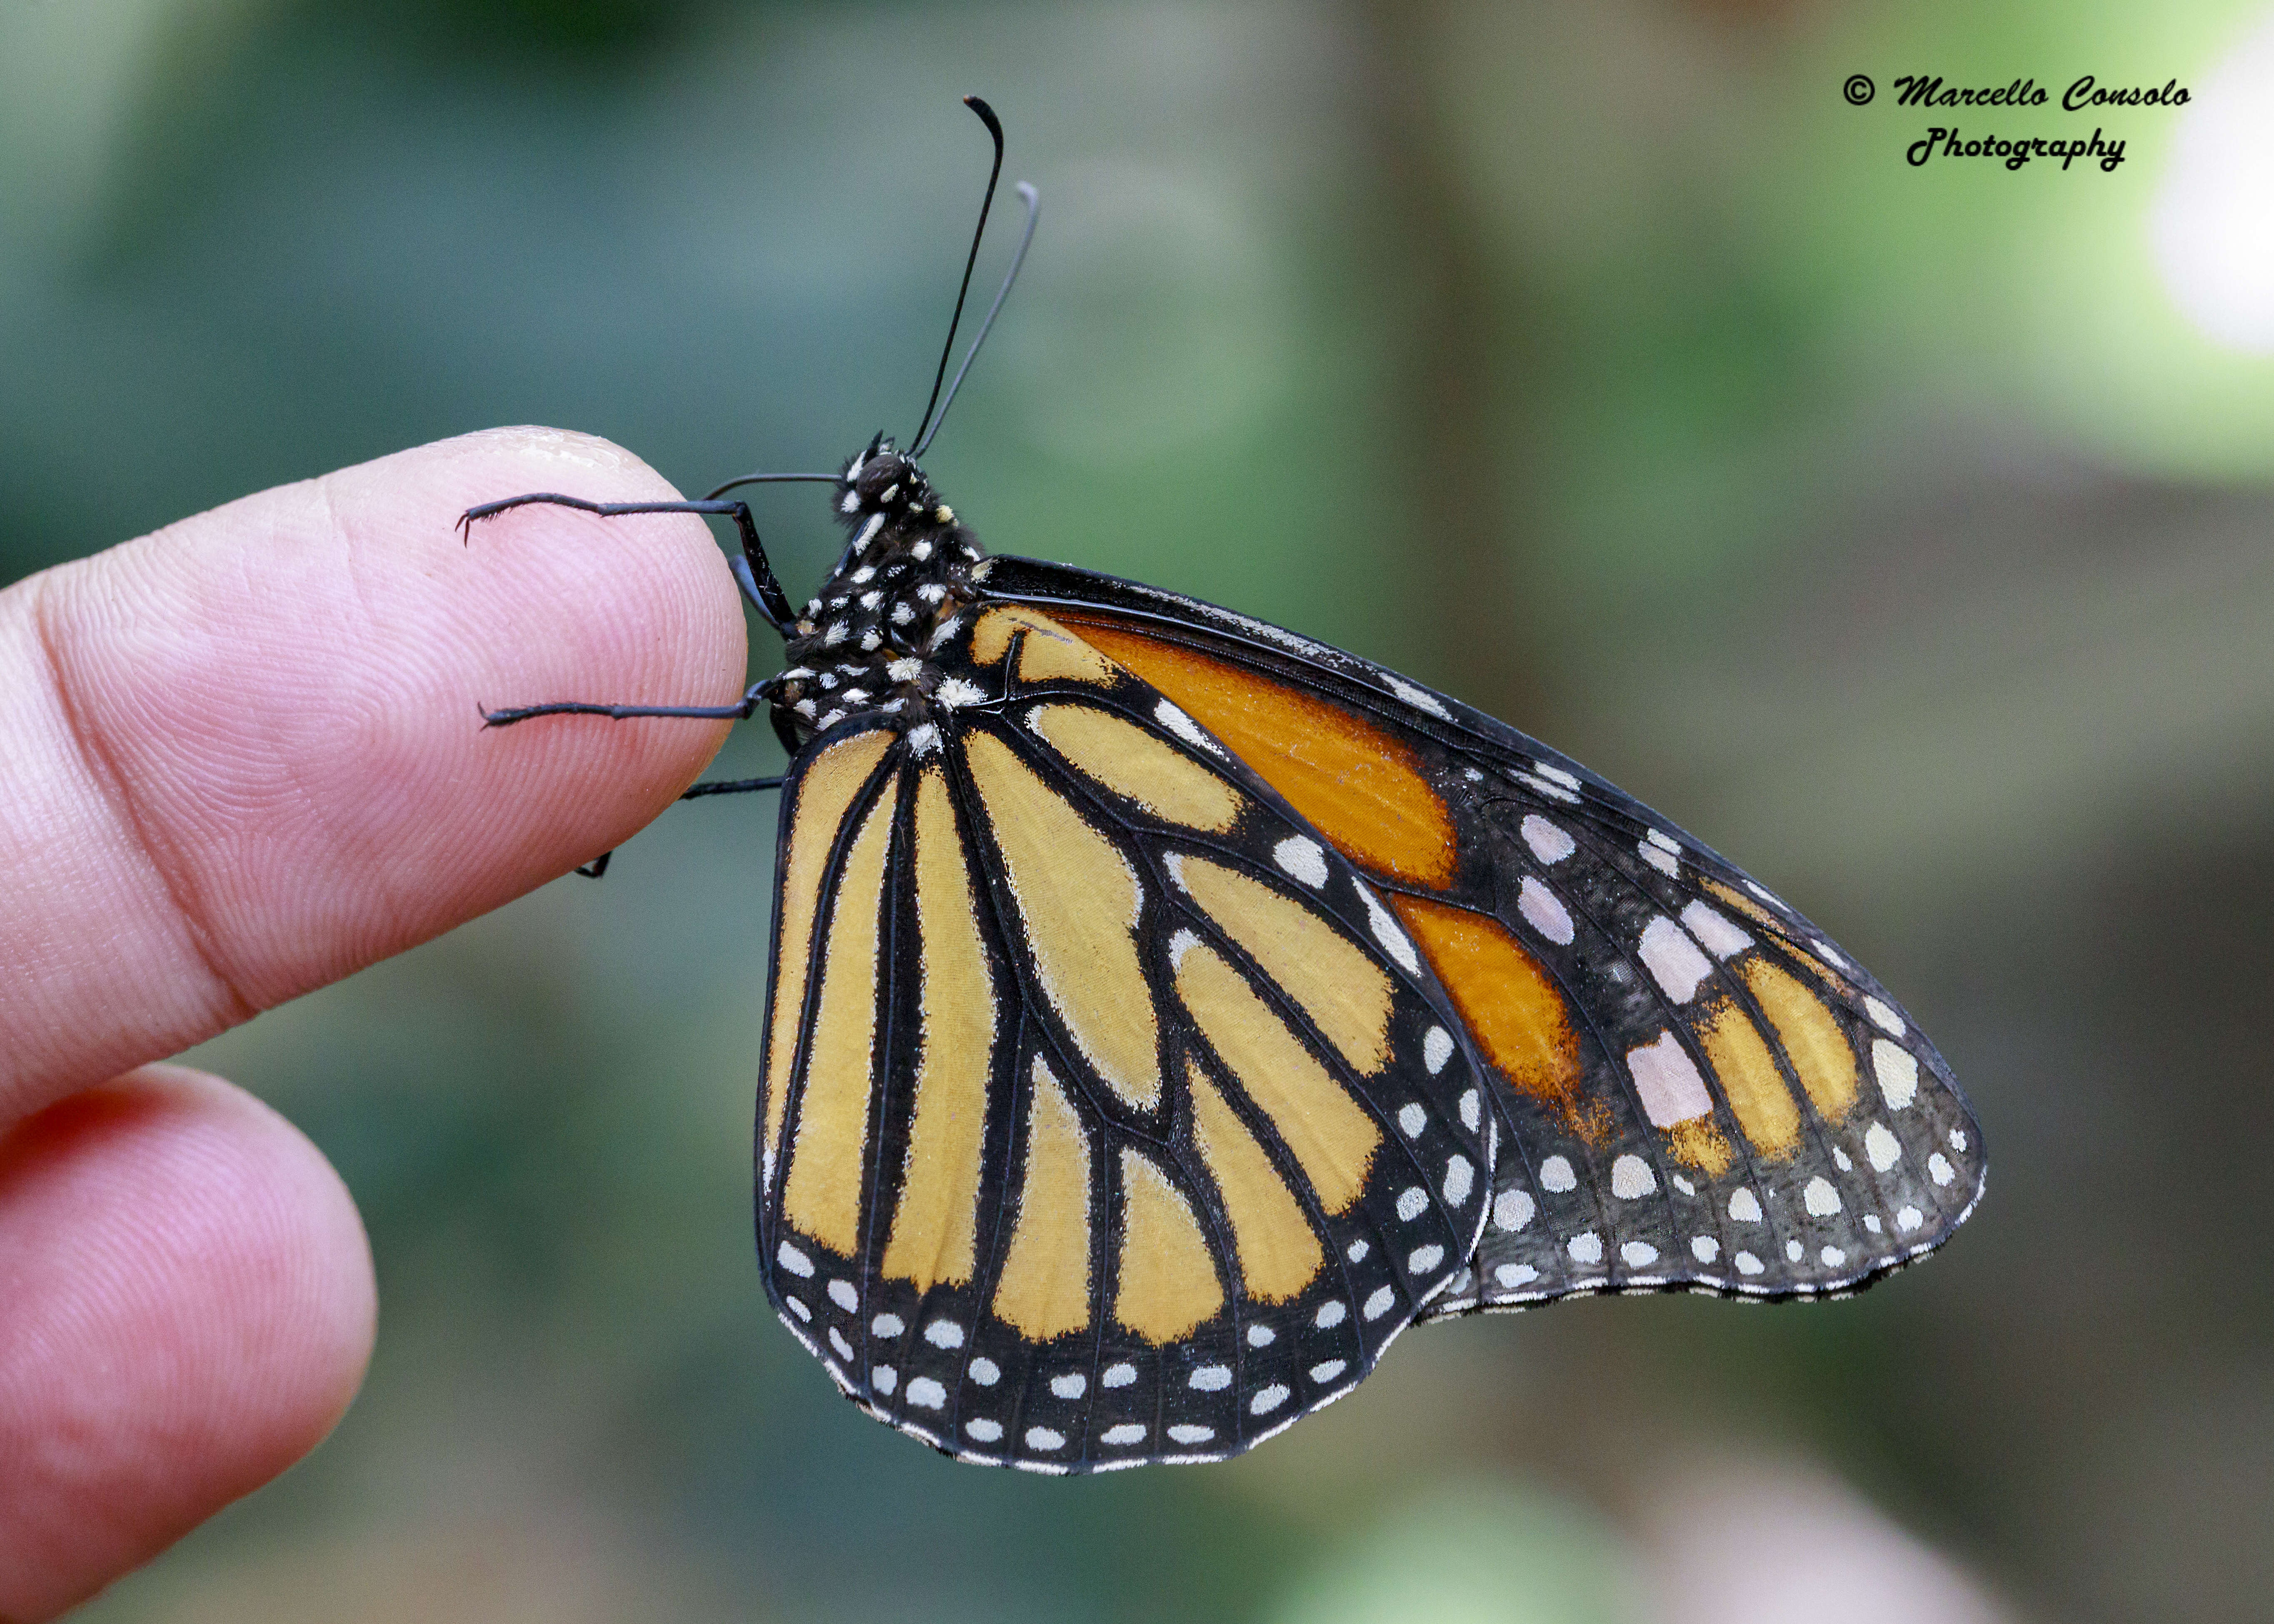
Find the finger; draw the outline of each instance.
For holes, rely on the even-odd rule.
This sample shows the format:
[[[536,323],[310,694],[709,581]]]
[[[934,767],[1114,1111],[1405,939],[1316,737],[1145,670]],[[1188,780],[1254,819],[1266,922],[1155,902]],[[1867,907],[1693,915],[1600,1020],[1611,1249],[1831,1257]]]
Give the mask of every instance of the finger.
[[[267,1107],[220,1079],[177,1067],[152,1067],[48,1108],[0,1139],[0,1618],[46,1619],[143,1561],[306,1453],[335,1425],[360,1382],[372,1344],[375,1297],[369,1251],[348,1192],[314,1147]]]
[[[604,441],[522,429],[467,436],[253,496],[0,593],[0,863],[11,896],[0,916],[0,1127],[69,1092],[184,1049],[252,1014],[451,928],[625,839],[693,780],[725,734],[721,722],[560,718],[485,732],[476,706],[565,699],[716,704],[738,696],[745,658],[741,610],[722,556],[700,518],[666,514],[611,520],[554,507],[525,507],[457,534],[463,509],[507,494],[552,489],[601,500],[667,500],[676,494],[646,466]]]

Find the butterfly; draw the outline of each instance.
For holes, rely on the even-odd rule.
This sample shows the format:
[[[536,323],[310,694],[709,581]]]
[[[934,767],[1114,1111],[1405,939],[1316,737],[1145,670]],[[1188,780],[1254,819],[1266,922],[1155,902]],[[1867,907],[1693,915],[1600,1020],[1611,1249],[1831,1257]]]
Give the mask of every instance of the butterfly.
[[[1979,1199],[1986,1167],[1978,1128],[1943,1058],[1886,991],[1796,910],[1630,795],[1514,728],[1373,663],[1240,613],[1064,565],[986,554],[919,465],[940,418],[953,321],[923,424],[906,452],[880,433],[834,475],[750,476],[695,502],[600,505],[547,492],[476,508],[465,524],[534,502],[621,515],[691,510],[735,521],[743,592],[785,639],[785,667],[723,708],[551,703],[486,713],[494,726],[557,714],[769,717],[793,760],[781,778],[696,786],[689,796],[776,787],[782,793],[756,1135],[757,1230],[765,1288],[783,1322],[862,1409],[956,1458],[1061,1474],[1234,1455],[1350,1391],[1410,1324],[1593,1293],[1683,1290],[1758,1299],[1844,1296],[1939,1246]],[[825,481],[848,541],[819,593],[793,610],[734,487],[768,478]],[[1036,198],[1026,185],[1027,229],[973,355],[1033,238]],[[973,98],[997,145],[980,232],[1002,167],[1000,123]]]

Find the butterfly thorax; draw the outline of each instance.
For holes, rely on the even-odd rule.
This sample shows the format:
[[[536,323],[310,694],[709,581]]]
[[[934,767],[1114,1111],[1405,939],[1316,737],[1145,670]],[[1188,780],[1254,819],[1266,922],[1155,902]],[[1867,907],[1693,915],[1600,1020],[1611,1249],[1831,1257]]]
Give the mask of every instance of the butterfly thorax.
[[[939,498],[919,466],[881,435],[850,462],[834,488],[834,509],[852,538],[834,572],[804,608],[784,652],[787,664],[773,701],[802,740],[859,710],[925,712],[942,677],[932,651],[945,645],[962,622],[962,609],[977,595],[972,571],[983,555],[975,539]]]

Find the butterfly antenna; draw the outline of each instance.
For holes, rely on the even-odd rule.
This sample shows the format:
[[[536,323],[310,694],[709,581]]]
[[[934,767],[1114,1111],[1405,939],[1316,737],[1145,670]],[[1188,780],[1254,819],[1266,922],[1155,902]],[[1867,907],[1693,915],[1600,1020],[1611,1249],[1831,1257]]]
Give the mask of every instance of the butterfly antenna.
[[[1035,233],[1038,217],[1038,194],[1034,185],[1021,181],[1014,185],[1028,210],[1023,232],[1005,276],[963,361],[949,386],[930,432],[911,449],[910,457],[921,457],[936,434],[1014,282]]]
[[[975,94],[962,99],[987,127],[994,145],[993,162],[947,335],[923,418],[911,442],[913,447],[927,443],[927,431],[934,427],[934,409],[938,403],[956,334],[1003,163],[1004,137],[998,117],[986,102]]]
[[[764,473],[761,472],[738,477],[712,491],[703,500],[716,500],[728,492],[746,485],[767,483],[835,483],[840,476],[832,473]]]

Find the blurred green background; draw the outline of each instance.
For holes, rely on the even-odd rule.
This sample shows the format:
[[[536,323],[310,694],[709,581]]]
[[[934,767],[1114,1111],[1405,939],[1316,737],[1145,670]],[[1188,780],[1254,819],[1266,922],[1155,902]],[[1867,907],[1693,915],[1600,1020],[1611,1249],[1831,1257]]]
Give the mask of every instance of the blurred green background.
[[[1875,968],[1937,1037],[1978,1107],[1993,1154],[1990,1199],[1946,1255],[1853,1303],[1758,1312],[1693,1299],[1595,1301],[1415,1334],[1355,1397],[1239,1462],[1063,1483],[953,1466],[855,1414],[767,1313],[749,1252],[749,1148],[774,826],[771,804],[682,807],[623,850],[605,884],[570,880],[213,1043],[199,1057],[275,1101],[333,1157],[369,1222],[384,1303],[370,1385],[320,1452],[87,1609],[89,1620],[1532,1620],[2262,1619],[2274,1586],[2274,14],[2260,4],[1675,3],[732,4],[691,0],[0,0],[0,575],[11,580],[249,491],[482,425],[530,421],[606,433],[692,490],[752,467],[825,467],[920,409],[985,158],[960,93],[990,96],[1046,207],[1028,271],[929,466],[989,545],[1172,586],[1382,658],[1574,753],[1753,869]],[[2120,169],[1901,157],[1933,121],[1988,133],[2122,136]],[[801,598],[838,545],[809,491],[762,499],[776,565]],[[2044,109],[1900,109],[1894,79],[2049,85]],[[2195,106],[2063,114],[2060,88],[2088,71],[2107,84],[2189,85]],[[720,766],[764,772],[779,752],[750,727]]]

